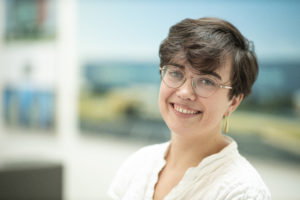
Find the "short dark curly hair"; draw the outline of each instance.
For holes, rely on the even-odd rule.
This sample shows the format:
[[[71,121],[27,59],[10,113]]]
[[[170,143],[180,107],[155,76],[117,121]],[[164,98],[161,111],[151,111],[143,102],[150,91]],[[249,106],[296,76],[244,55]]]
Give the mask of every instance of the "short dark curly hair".
[[[240,32],[239,30],[230,23],[224,20],[217,18],[202,18],[198,19],[185,19],[174,25],[170,28],[169,33],[166,39],[162,41],[159,49],[160,63],[160,67],[161,67],[169,63],[178,53],[183,52],[187,61],[198,71],[213,71],[217,69],[226,58],[231,57],[232,63],[231,75],[230,78],[233,89],[229,92],[229,100],[233,97],[242,94],[246,97],[250,94],[252,86],[256,79],[258,74],[258,64],[256,56],[254,52],[254,47],[253,43],[248,41]]]

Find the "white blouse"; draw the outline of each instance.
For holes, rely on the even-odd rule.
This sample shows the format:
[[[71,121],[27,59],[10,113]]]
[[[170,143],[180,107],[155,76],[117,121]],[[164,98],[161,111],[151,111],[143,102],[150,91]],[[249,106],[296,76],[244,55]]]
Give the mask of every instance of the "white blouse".
[[[268,189],[257,172],[247,160],[239,154],[236,142],[230,138],[230,144],[220,152],[207,157],[201,161],[197,167],[193,167],[188,169],[179,183],[170,192],[163,200],[198,200],[202,199],[213,200],[267,200],[271,199],[270,193]],[[155,185],[158,179],[158,175],[166,163],[164,158],[170,143],[169,142],[161,144],[153,145],[145,147],[139,150],[130,157],[125,162],[118,171],[109,189],[108,194],[113,200],[152,200],[153,198]]]

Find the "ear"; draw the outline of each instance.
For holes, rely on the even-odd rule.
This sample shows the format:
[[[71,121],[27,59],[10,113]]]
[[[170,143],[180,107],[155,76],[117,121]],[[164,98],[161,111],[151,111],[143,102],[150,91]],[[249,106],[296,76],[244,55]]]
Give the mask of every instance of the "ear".
[[[232,97],[232,98],[229,102],[229,106],[225,114],[225,116],[229,116],[233,111],[235,111],[242,101],[244,96],[245,95],[241,94],[240,95]]]

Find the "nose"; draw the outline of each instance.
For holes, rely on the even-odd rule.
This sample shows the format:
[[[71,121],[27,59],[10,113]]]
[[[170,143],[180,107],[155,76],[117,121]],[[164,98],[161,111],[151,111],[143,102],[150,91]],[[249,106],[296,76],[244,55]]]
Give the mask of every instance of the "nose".
[[[192,83],[192,79],[187,79],[178,89],[177,87],[177,91],[176,93],[178,97],[184,100],[188,100],[193,101],[197,98],[197,96],[194,90]]]

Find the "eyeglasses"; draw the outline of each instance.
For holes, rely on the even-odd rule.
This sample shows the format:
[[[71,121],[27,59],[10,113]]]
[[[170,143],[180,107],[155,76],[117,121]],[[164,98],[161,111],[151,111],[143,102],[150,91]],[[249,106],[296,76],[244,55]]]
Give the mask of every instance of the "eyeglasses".
[[[232,89],[232,87],[226,85],[220,84],[218,80],[214,79],[211,75],[200,75],[202,76],[193,77],[192,80],[192,86],[196,94],[201,97],[208,97],[215,93],[219,88],[228,89]],[[173,65],[166,65],[162,67],[161,66],[160,71],[161,77],[163,82],[168,86],[172,88],[178,88],[183,85],[187,78],[186,79],[185,71],[178,67]]]

